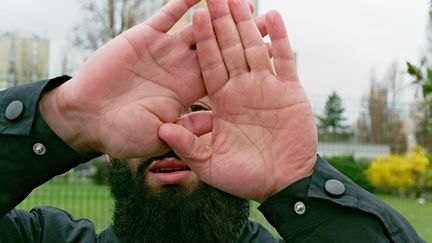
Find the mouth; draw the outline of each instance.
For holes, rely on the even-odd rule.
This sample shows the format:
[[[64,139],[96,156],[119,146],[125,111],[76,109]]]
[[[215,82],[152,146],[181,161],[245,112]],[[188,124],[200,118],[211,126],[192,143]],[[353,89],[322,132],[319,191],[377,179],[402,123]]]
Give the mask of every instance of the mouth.
[[[183,163],[179,157],[172,150],[167,153],[157,157],[152,158],[151,162],[150,163],[149,171],[155,173],[169,173],[179,171],[183,171],[190,170],[190,169],[187,165]]]
[[[173,151],[171,151],[161,156],[153,158],[150,164],[148,169],[149,173],[149,179],[158,184],[178,184],[182,182],[188,178],[192,175],[192,170],[183,162],[180,159]]]
[[[150,170],[151,172],[156,173],[169,173],[179,171],[183,171],[190,170],[190,168],[186,167],[184,168],[180,167],[177,167],[173,168],[157,168],[153,170]]]

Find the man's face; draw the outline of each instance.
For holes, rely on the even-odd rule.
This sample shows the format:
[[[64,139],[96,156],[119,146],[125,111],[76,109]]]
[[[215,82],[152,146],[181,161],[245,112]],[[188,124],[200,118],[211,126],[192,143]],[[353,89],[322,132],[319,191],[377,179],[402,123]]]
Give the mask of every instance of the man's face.
[[[171,151],[160,156],[146,159],[130,159],[129,164],[133,174],[140,173],[145,173],[145,180],[144,182],[150,191],[157,194],[162,192],[166,186],[173,185],[177,185],[187,194],[192,192],[199,186],[200,181],[197,175],[183,162],[179,158],[174,152]],[[205,97],[194,103],[189,109],[182,113],[182,115],[198,111],[209,111],[211,108],[209,99]],[[209,139],[211,135],[209,134],[202,136],[202,139]]]
[[[113,222],[114,230],[122,242],[235,242],[249,215],[249,206],[246,200],[228,194],[218,190],[200,181],[197,175],[182,162],[173,151],[157,157],[144,159],[114,160],[109,168],[109,181],[112,193],[115,199],[115,208]],[[203,99],[191,106],[189,112],[204,110],[210,110],[209,100]],[[211,138],[209,133],[205,139]]]

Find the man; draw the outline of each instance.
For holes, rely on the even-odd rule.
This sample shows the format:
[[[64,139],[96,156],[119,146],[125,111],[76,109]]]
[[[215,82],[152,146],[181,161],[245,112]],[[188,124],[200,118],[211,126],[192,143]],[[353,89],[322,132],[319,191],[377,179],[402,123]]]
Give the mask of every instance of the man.
[[[0,147],[0,216],[0,239],[6,242],[176,242],[201,241],[230,242],[276,242],[259,226],[247,222],[247,208],[243,199],[261,202],[260,209],[286,242],[422,242],[414,230],[399,214],[357,186],[316,156],[317,136],[309,103],[298,79],[288,38],[280,14],[269,12],[263,22],[254,22],[246,3],[241,0],[207,0],[209,11],[196,9],[192,25],[171,36],[165,33],[197,0],[173,0],[151,19],[127,31],[96,52],[71,81],[66,77],[15,88],[1,93],[1,109],[5,111],[1,118],[0,141],[9,145]],[[97,236],[91,223],[85,220],[76,221],[62,211],[51,208],[37,208],[30,213],[13,209],[32,189],[51,178],[100,153],[106,153],[112,158],[111,183],[116,202],[113,228]],[[201,109],[197,100],[207,95],[209,102],[203,101],[212,111],[199,111],[180,116],[186,107]],[[261,35],[267,31],[270,37],[273,64]],[[31,90],[31,97],[22,94]],[[39,102],[40,113],[35,105]]]
[[[104,231],[101,235],[110,235],[110,238],[118,237],[123,242],[280,242],[261,226],[248,220],[249,212],[249,204],[247,200],[236,197],[216,189],[200,181],[196,174],[186,166],[174,152],[171,151],[160,156],[144,159],[136,159],[124,160],[112,159],[109,168],[109,182],[115,201],[115,206],[113,222],[113,227]],[[191,106],[190,112],[211,109],[207,99],[203,99]]]

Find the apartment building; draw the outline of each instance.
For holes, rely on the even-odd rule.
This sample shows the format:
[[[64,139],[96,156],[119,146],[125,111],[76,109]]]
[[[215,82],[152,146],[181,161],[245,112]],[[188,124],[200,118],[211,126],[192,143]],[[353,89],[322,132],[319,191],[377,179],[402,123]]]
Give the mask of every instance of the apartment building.
[[[49,41],[34,35],[19,34],[11,33],[7,33],[3,34],[0,34],[0,89],[8,88],[13,86],[47,78],[48,77],[49,45]]]

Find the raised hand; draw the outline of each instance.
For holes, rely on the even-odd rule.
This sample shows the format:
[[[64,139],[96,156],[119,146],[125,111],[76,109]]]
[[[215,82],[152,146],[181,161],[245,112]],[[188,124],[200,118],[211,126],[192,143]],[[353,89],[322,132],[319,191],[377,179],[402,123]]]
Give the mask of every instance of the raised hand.
[[[157,131],[160,125],[166,122],[174,122],[182,111],[196,100],[205,95],[205,91],[197,58],[192,28],[189,26],[172,35],[167,33],[170,29],[198,0],[172,0],[155,15],[146,21],[126,31],[95,52],[85,64],[74,78],[44,96],[40,106],[49,125],[61,138],[77,150],[85,152],[103,152],[119,158],[130,157],[145,157],[156,154],[168,149],[158,136]]]
[[[171,124],[164,124],[159,131],[160,137],[169,144],[182,159],[197,173],[201,180],[215,187],[235,195],[260,202],[298,180],[312,174],[316,158],[317,134],[311,109],[303,88],[299,82],[295,66],[295,61],[281,16],[276,12],[269,12],[266,17],[266,26],[271,39],[274,60],[272,64],[265,45],[259,32],[245,3],[240,0],[207,0],[210,13],[205,10],[196,10],[193,22],[199,60],[206,88],[213,108],[212,133],[210,144],[205,143],[196,136],[202,134],[204,125],[197,124],[208,121],[208,114],[200,119],[199,114],[194,115],[194,125],[182,126]]]

